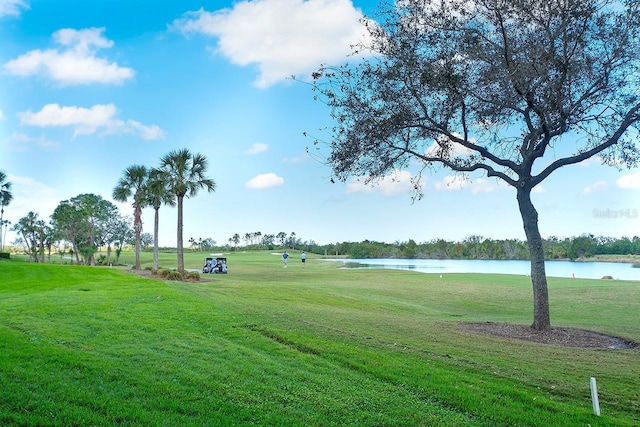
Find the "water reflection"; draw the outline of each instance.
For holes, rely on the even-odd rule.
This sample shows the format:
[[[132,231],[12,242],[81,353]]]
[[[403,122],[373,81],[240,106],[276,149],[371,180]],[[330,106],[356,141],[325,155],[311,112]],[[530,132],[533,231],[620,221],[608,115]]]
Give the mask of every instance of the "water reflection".
[[[530,275],[530,262],[521,260],[445,260],[423,259],[335,259],[330,261],[343,263],[345,268],[377,268],[409,270],[426,273],[481,273]],[[631,263],[595,262],[546,261],[545,265],[548,277],[568,277],[598,279],[608,275],[618,280],[640,280],[640,268],[633,268]]]

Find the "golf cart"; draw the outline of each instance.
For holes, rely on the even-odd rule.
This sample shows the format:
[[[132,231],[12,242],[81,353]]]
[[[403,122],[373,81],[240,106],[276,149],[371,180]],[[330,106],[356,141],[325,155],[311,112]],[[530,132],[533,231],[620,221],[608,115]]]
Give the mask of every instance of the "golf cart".
[[[204,264],[202,272],[212,274],[227,274],[227,259],[223,257],[214,258],[208,257],[204,259]]]

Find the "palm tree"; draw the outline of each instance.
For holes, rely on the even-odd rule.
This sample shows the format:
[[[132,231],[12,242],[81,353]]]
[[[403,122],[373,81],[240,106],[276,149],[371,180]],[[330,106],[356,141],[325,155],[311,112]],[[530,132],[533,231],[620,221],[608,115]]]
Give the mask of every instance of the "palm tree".
[[[142,210],[146,205],[146,189],[148,173],[146,167],[141,165],[132,165],[126,169],[114,190],[112,196],[115,201],[126,202],[129,198],[133,198],[134,218],[135,244],[135,269],[140,270],[140,237],[142,230]]]
[[[12,182],[7,181],[7,177],[6,172],[0,171],[0,251],[4,250],[3,249],[2,234],[2,229],[4,224],[3,217],[4,211],[4,207],[10,203],[13,198],[11,191]]]
[[[237,252],[237,247],[240,241],[240,237],[238,233],[235,233],[230,239],[230,241],[234,243],[234,247]]]
[[[162,204],[163,205],[175,206],[175,195],[171,193],[168,185],[167,176],[161,171],[157,169],[152,169],[149,173],[147,185],[147,204],[154,208],[154,235],[153,242],[154,246],[153,255],[153,267],[156,271],[159,268],[158,263],[158,248],[159,210]]]
[[[176,196],[178,213],[177,226],[177,251],[178,271],[184,274],[183,235],[183,202],[185,197],[191,197],[195,196],[200,188],[204,188],[209,192],[215,191],[215,182],[211,179],[205,176],[207,168],[207,160],[205,156],[199,153],[192,154],[188,149],[174,150],[161,158],[161,164],[160,169],[166,173],[168,186],[170,193]]]

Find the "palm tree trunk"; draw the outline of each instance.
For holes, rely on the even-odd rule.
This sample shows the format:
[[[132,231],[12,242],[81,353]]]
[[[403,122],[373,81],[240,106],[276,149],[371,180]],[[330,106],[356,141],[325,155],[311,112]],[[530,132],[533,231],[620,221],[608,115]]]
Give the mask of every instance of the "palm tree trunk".
[[[4,204],[2,204],[0,208],[0,252],[4,251],[4,245],[2,232],[4,223],[3,219],[4,209]]]
[[[135,269],[139,270],[141,265],[140,262],[140,237],[142,228],[141,209],[136,203],[134,214],[135,247]]]
[[[159,268],[158,255],[158,244],[159,222],[159,206],[158,208],[154,208],[155,212],[154,217],[154,242],[153,263],[153,267],[155,271]]]
[[[530,252],[531,266],[531,278],[533,287],[534,321],[532,326],[535,330],[542,331],[547,330],[551,328],[549,306],[548,290],[545,267],[544,250],[538,224],[538,214],[530,199],[531,188],[517,188],[517,198],[519,207]]]
[[[177,213],[178,217],[177,232],[177,254],[178,270],[180,273],[184,273],[184,268],[183,245],[183,196],[178,195],[177,198]]]

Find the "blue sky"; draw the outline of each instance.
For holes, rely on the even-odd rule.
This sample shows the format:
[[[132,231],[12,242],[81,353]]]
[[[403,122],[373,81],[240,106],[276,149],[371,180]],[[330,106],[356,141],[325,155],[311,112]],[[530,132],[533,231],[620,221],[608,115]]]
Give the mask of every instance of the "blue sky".
[[[150,1],[146,0],[0,0],[0,166],[13,184],[14,201],[5,210],[5,217],[14,223],[31,210],[47,220],[59,202],[83,193],[98,193],[108,200],[124,168],[134,164],[156,166],[161,155],[185,147],[209,157],[209,174],[217,183],[216,193],[202,193],[185,201],[185,239],[210,237],[223,245],[235,233],[260,232],[264,234],[295,233],[299,238],[323,243],[368,240],[392,242],[413,239],[419,242],[440,238],[459,240],[472,235],[525,239],[513,189],[476,174],[465,182],[444,170],[424,177],[424,198],[412,204],[410,185],[405,172],[372,188],[355,179],[345,183],[330,183],[331,170],[305,153],[312,142],[303,132],[329,139],[329,135],[319,130],[332,125],[327,108],[314,100],[309,86],[287,78],[293,74],[304,80],[322,63],[344,63],[350,47],[363,32],[357,18],[375,11],[376,2],[359,0]],[[533,198],[540,215],[542,236],[574,236],[586,233],[618,237],[640,235],[640,169],[619,171],[592,161],[559,170],[537,188]],[[176,208],[164,207],[160,210],[160,245],[175,246]],[[153,210],[144,210],[144,232],[153,232]],[[117,204],[125,215],[133,214],[128,204]],[[7,243],[16,237],[9,231]]]

